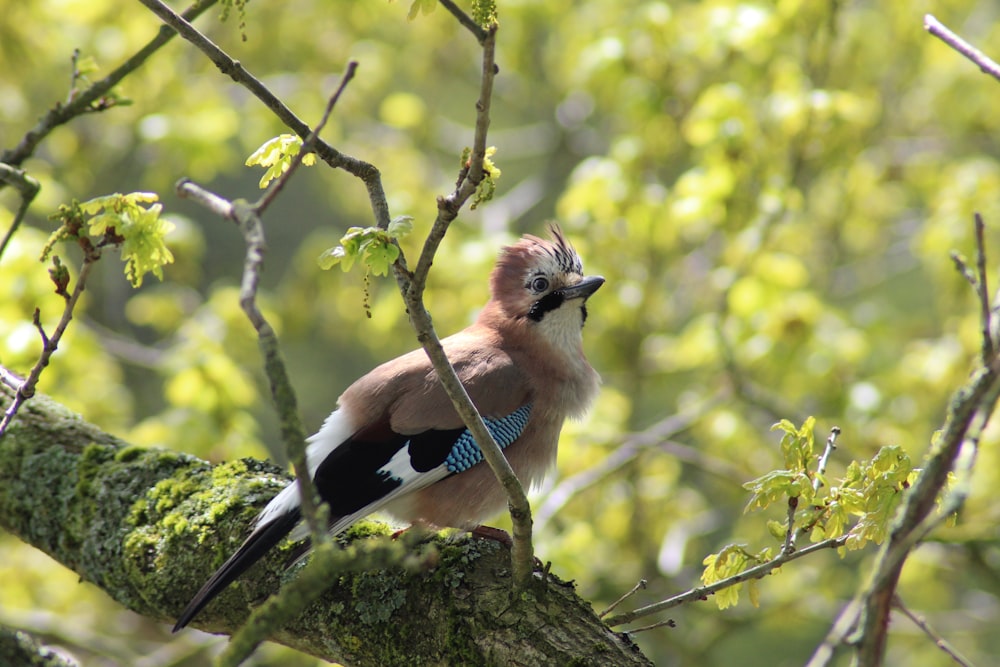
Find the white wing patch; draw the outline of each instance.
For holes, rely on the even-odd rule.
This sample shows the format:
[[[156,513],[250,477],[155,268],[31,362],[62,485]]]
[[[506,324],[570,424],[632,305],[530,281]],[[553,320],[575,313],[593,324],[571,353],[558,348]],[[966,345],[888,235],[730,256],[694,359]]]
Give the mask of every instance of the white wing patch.
[[[318,468],[331,452],[353,435],[357,429],[352,423],[343,409],[337,409],[329,415],[318,432],[307,439],[308,444],[306,454],[307,461],[310,477],[314,478]]]
[[[338,409],[329,415],[318,432],[307,439],[306,459],[310,477],[314,478],[317,470],[324,459],[341,444],[351,437],[355,430],[344,410]],[[297,482],[293,480],[276,496],[268,504],[256,519],[255,529],[264,526],[278,518],[299,508],[301,499]]]
[[[276,496],[267,505],[258,516],[255,525],[255,530],[264,526],[282,516],[298,509],[300,505],[300,496],[297,481],[293,480]]]

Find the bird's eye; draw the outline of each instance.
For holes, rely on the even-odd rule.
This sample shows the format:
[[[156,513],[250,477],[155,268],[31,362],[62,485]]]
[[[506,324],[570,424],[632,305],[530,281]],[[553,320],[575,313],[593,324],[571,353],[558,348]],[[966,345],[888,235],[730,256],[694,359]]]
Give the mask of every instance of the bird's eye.
[[[531,290],[537,293],[541,293],[548,289],[549,285],[549,280],[544,277],[538,276],[533,279],[530,284]]]

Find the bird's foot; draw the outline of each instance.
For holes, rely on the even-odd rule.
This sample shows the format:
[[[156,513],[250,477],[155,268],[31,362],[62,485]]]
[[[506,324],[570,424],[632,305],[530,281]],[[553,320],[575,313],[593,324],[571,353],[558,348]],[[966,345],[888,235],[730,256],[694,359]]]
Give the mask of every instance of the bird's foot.
[[[495,541],[504,545],[508,548],[512,548],[513,542],[511,535],[504,530],[489,526],[481,525],[473,528],[469,532],[474,536]]]

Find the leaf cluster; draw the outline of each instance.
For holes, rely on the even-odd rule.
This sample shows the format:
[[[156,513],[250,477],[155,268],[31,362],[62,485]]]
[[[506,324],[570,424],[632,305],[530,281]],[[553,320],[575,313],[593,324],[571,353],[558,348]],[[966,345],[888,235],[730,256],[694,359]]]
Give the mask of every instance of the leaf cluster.
[[[259,188],[264,189],[272,181],[288,171],[294,158],[301,150],[303,142],[297,135],[284,133],[267,141],[252,153],[245,161],[246,166],[258,165],[267,168],[259,183]],[[302,157],[303,166],[313,166],[316,161],[316,154],[308,153]]]
[[[162,207],[155,193],[134,192],[127,194],[115,194],[94,198],[81,203],[75,201],[68,205],[62,205],[53,218],[61,223],[61,227],[54,232],[43,250],[41,260],[46,260],[56,241],[75,238],[87,253],[109,245],[120,247],[126,277],[134,288],[141,286],[146,273],[152,273],[162,281],[164,266],[174,261],[173,255],[166,245],[165,237],[175,226],[161,217]]]
[[[400,253],[397,241],[412,232],[412,218],[408,216],[401,216],[393,219],[386,230],[376,227],[350,227],[337,246],[325,250],[317,260],[321,268],[327,270],[339,264],[343,271],[349,271],[359,258],[369,272],[382,276],[387,275],[392,265],[397,259]]]
[[[790,553],[798,536],[807,534],[812,543],[847,537],[838,551],[843,558],[847,551],[860,549],[870,542],[881,544],[886,537],[889,525],[905,492],[913,483],[917,474],[907,453],[897,445],[883,446],[870,460],[850,461],[843,476],[833,477],[820,468],[824,459],[815,449],[815,419],[809,416],[799,428],[786,418],[771,428],[782,432],[780,447],[785,467],[771,471],[745,484],[743,488],[751,493],[745,511],[764,509],[783,502],[789,514],[785,521],[767,520],[768,531],[782,546],[783,551]],[[770,547],[752,555],[741,545],[731,545],[705,558],[702,580],[707,586],[772,559]],[[716,594],[716,600],[720,610],[736,604],[741,583]],[[756,589],[750,584],[751,603],[758,606]],[[834,447],[831,439],[827,446]]]

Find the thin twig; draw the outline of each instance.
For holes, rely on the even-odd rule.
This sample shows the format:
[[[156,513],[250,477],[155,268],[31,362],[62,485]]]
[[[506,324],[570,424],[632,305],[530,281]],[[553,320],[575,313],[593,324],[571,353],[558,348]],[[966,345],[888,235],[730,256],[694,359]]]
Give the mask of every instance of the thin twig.
[[[305,432],[298,414],[297,400],[280,351],[276,334],[256,303],[256,298],[266,247],[262,224],[253,207],[241,200],[231,202],[202,188],[185,178],[176,185],[179,196],[194,200],[222,218],[236,223],[247,244],[240,293],[240,304],[257,333],[274,404],[279,416],[282,439],[291,460],[299,486],[302,513],[309,527],[314,547],[329,539],[325,529],[326,522],[321,519],[314,488],[305,459]]]
[[[19,166],[34,153],[39,143],[57,127],[66,123],[78,116],[87,113],[104,110],[114,105],[104,98],[120,81],[138,69],[157,51],[174,37],[174,31],[164,26],[152,40],[104,78],[93,83],[88,89],[77,94],[69,104],[58,103],[43,116],[34,127],[25,134],[17,146],[0,154],[0,162],[15,166]],[[187,21],[191,21],[199,16],[207,9],[215,4],[216,0],[199,0],[180,15]]]
[[[824,450],[818,461],[816,472],[813,476],[812,488],[814,493],[818,493],[823,484],[823,479],[832,453],[836,448],[836,442],[841,432],[839,427],[833,426],[825,443]],[[812,524],[800,526],[798,531],[793,531],[794,512],[797,507],[797,497],[794,508],[790,497],[789,506],[788,525],[784,549],[794,549],[794,544],[796,540],[802,537],[812,529]]]
[[[628,634],[634,634],[655,629],[666,626],[672,628],[676,627],[676,622],[672,619],[665,619],[665,620],[645,626],[628,630]]]
[[[813,481],[813,491],[817,493],[823,484],[822,479],[825,474],[828,465],[829,459],[836,447],[836,442],[842,430],[837,426],[833,426],[826,441],[824,450],[819,460],[815,477]]]
[[[598,614],[598,618],[603,618],[609,614],[623,602],[641,589],[646,589],[648,583],[646,579],[640,579],[636,585],[630,590],[618,598],[605,609]]]
[[[33,367],[26,378],[19,384],[13,400],[0,421],[0,435],[1,437],[23,404],[34,395],[37,383],[43,370],[47,367],[52,356],[55,352],[65,331],[73,317],[73,313],[81,295],[84,291],[93,266],[100,257],[100,252],[95,250],[85,255],[76,283],[72,292],[65,300],[63,312],[59,322],[51,335],[46,336],[42,330],[43,348],[38,360]]]
[[[790,553],[794,552],[795,548],[794,544],[796,535],[795,536],[794,524],[795,514],[798,507],[799,500],[799,496],[789,496],[787,503],[786,532],[784,541],[781,550],[782,553]]]
[[[939,635],[929,624],[923,617],[916,614],[909,610],[897,594],[893,599],[893,606],[908,618],[942,651],[951,658],[954,662],[962,667],[974,667],[973,663],[961,655],[951,646],[949,642]]]
[[[356,61],[349,61],[344,74],[339,85],[328,101],[320,121],[303,142],[298,152],[294,157],[288,168],[253,206],[258,215],[262,215],[278,195],[301,164],[305,156],[314,151],[319,135],[326,124],[336,104],[349,81],[354,77],[358,65]]]
[[[837,549],[845,544],[850,535],[845,535],[812,544],[800,550],[789,553],[779,553],[775,558],[709,585],[692,589],[664,600],[606,619],[604,623],[610,627],[619,626],[633,621],[637,619],[667,610],[689,602],[705,600],[716,592],[740,583],[755,579],[761,579],[787,563],[825,549]]]
[[[75,48],[71,55],[71,72],[70,85],[67,93],[66,104],[70,104],[75,96],[77,83],[81,76],[81,73],[79,69],[79,60],[81,53],[79,48]]]
[[[179,15],[159,0],[139,0],[168,26],[208,56],[220,71],[248,90],[305,142],[312,130],[261,82],[193,26],[185,17]],[[342,153],[318,138],[315,145],[317,155],[332,167],[342,169],[362,180],[368,191],[371,208],[377,226],[386,229],[391,219],[379,171],[371,164]]]
[[[1000,66],[994,61],[953,32],[941,23],[930,13],[924,16],[924,27],[931,34],[937,37],[977,65],[981,71],[1000,81]]]
[[[980,302],[982,335],[982,363],[987,364],[993,356],[995,347],[993,339],[991,309],[989,299],[984,232],[985,226],[982,216],[977,211],[974,216],[976,244],[976,261],[978,277],[978,286],[977,293]]]
[[[423,301],[426,278],[438,248],[450,224],[466,201],[474,194],[483,177],[486,137],[490,122],[489,113],[491,104],[493,81],[496,75],[495,48],[497,25],[492,24],[483,43],[482,78],[473,147],[467,172],[451,195],[438,199],[438,215],[425,242],[413,274],[405,275],[403,266],[397,262],[394,268],[413,327],[445,390],[457,412],[479,446],[487,463],[506,493],[512,522],[512,577],[515,590],[522,590],[528,586],[534,567],[532,540],[531,508],[522,485],[483,420],[447,358]]]
[[[473,33],[479,43],[482,45],[485,41],[487,37],[487,32],[451,0],[439,0],[440,4],[446,8],[459,22],[464,27]]]
[[[745,473],[730,462],[711,456],[698,449],[670,439],[674,435],[690,426],[709,408],[721,400],[716,397],[690,411],[669,416],[645,430],[628,436],[623,442],[616,444],[613,451],[600,462],[560,481],[544,498],[534,511],[535,526],[543,526],[577,494],[602,480],[646,451],[656,449],[677,459],[740,485],[745,481]]]
[[[24,171],[4,163],[0,163],[0,182],[12,185],[19,193],[21,197],[21,202],[10,226],[0,243],[0,257],[1,259],[7,247],[23,220],[30,206],[40,189],[40,185],[37,180],[27,175]]]
[[[463,175],[459,180],[454,191],[446,197],[438,198],[438,214],[431,231],[428,235],[413,273],[414,286],[409,289],[414,295],[422,299],[422,294],[426,279],[438,248],[450,224],[456,217],[461,208],[474,193],[483,177],[483,164],[485,157],[487,135],[490,123],[490,113],[493,84],[497,71],[495,60],[496,32],[498,27],[494,24],[490,29],[483,44],[482,75],[480,94],[476,106],[477,112],[472,150],[467,168],[463,167]]]

